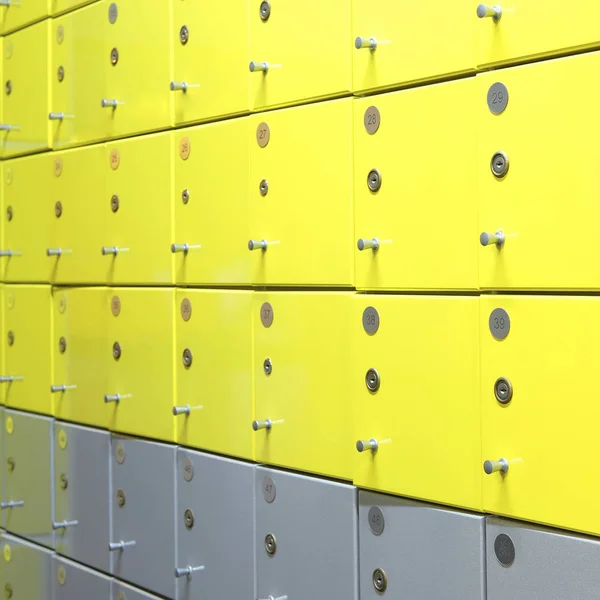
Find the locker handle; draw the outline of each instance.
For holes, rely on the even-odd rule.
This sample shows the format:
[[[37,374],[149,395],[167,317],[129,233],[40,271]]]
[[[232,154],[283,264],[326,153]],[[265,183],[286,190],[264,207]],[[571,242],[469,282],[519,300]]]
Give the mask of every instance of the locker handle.
[[[22,255],[22,251],[16,251],[12,250],[8,249],[10,250],[0,250],[0,257],[5,256],[7,257],[18,256]]]
[[[488,6],[489,5],[480,4],[477,8],[477,16],[480,18],[493,18],[493,20],[497,22],[501,18],[502,14],[502,7],[498,5]]]
[[[496,472],[507,473],[509,469],[509,463],[505,458],[501,458],[496,461],[485,460],[483,467],[485,473],[489,475]]]
[[[0,124],[0,131],[5,131],[9,132],[14,130],[15,131],[20,131],[22,128],[18,125],[4,124]],[[1,4],[1,0],[0,1],[0,6]]]
[[[24,501],[15,501],[9,500],[11,501],[4,502],[0,502],[0,508],[3,509],[19,507],[23,507],[24,505]]]
[[[190,84],[186,82],[181,82],[171,81],[170,84],[170,90],[173,91],[182,91],[185,93],[187,92],[189,88],[195,88],[200,87],[200,84]]]
[[[60,257],[64,254],[68,254],[74,252],[70,249],[56,248],[48,248],[46,252],[47,256],[56,256]]]
[[[22,376],[0,376],[0,383],[12,383],[16,381],[21,381],[25,378]]]
[[[189,250],[198,249],[202,247],[200,244],[190,245],[186,243],[182,244],[172,244],[171,247],[171,252],[174,253],[182,252],[185,254],[187,254]]]
[[[258,250],[267,251],[269,245],[276,245],[280,243],[279,241],[268,241],[264,239],[262,240],[249,240],[248,245],[248,249],[251,251]]]
[[[368,450],[375,452],[378,450],[379,444],[375,438],[372,438],[368,440],[360,440],[356,442],[356,448],[358,452],[364,452]]]
[[[56,393],[60,392],[63,393],[67,391],[68,390],[72,390],[76,389],[77,385],[67,385],[63,384],[61,385],[52,385],[51,388],[51,393]]]
[[[109,543],[109,551],[111,552],[119,550],[122,551],[126,548],[129,547],[133,547],[136,545],[136,541],[118,541],[120,542],[115,542]]]
[[[101,101],[101,107],[104,108],[111,108],[115,111],[119,104],[120,105],[124,104],[124,102],[119,101],[115,99],[104,99],[104,97]]]
[[[75,115],[68,114],[62,113],[64,112],[50,112],[48,116],[49,120],[57,120],[62,121],[65,119],[73,119]]]
[[[111,247],[102,247],[102,255],[112,255],[116,256],[118,253],[123,252],[129,252],[130,248],[122,248],[115,246]]]
[[[364,37],[357,37],[355,40],[355,49],[368,49],[373,51],[376,50],[378,42],[377,42],[376,38],[372,37],[368,38]]]
[[[500,230],[495,233],[491,233],[485,232],[481,233],[480,238],[480,244],[485,247],[489,245],[496,245],[500,249],[504,245],[505,239],[505,235],[503,231]]]
[[[118,404],[120,400],[130,398],[133,396],[130,394],[120,394],[116,393],[118,394],[105,394],[104,399],[105,403],[114,402]]]
[[[270,431],[272,427],[273,423],[271,419],[267,419],[264,421],[254,420],[252,423],[252,427],[254,431],[259,431],[257,430],[265,429],[268,431]]]
[[[191,580],[193,573],[195,572],[204,570],[206,568],[203,566],[198,566],[194,567],[188,566],[184,568],[175,568],[174,572],[174,576],[177,578],[186,577]]]
[[[357,247],[359,251],[363,251],[366,249],[371,249],[376,252],[380,247],[380,243],[377,238],[369,239],[360,238],[357,243]]]
[[[21,6],[21,2],[16,2],[12,0],[0,0],[0,6],[8,6],[6,7],[15,6]]]
[[[77,520],[69,521],[66,520],[62,521],[57,521],[59,522],[54,521],[52,522],[52,526],[54,530],[60,529],[64,529],[69,527],[78,525],[78,521]]]

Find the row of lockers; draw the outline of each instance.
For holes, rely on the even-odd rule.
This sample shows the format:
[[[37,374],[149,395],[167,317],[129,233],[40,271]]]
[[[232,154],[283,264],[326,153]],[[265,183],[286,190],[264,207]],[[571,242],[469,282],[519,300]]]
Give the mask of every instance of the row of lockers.
[[[2,111],[3,157],[51,148],[55,149],[186,124],[327,98],[379,90],[477,73],[478,69],[553,56],[600,46],[600,31],[583,7],[574,12],[556,1],[517,0],[496,19],[494,9],[482,12],[472,0],[458,0],[450,10],[432,10],[428,3],[388,0],[373,7],[371,0],[328,0],[314,16],[300,0],[277,3],[268,0],[217,4],[158,0],[102,0],[58,18],[48,19],[3,38],[3,75],[5,83]],[[545,116],[553,100],[552,87],[568,88],[569,82],[545,80],[541,89],[536,83],[535,93],[523,95]],[[460,121],[462,115],[453,113],[454,107],[441,103],[433,111]],[[593,96],[571,90],[572,94],[593,106]],[[309,127],[316,142],[323,123],[318,122]],[[49,0],[28,0],[23,5],[44,7]],[[420,131],[436,131],[424,116]],[[25,12],[25,7],[9,7],[6,14]],[[539,89],[545,90],[543,103],[539,101]],[[492,18],[478,20],[478,13]],[[51,0],[63,5],[70,0]],[[583,2],[592,10],[592,0]],[[515,92],[515,103],[523,99]],[[584,78],[583,85],[594,86]]]
[[[135,600],[148,598],[113,581],[106,575],[74,563],[68,558],[170,599],[191,600],[202,598],[247,600],[315,597],[339,600],[387,598],[489,600],[530,600],[532,591],[546,600],[596,600],[600,578],[596,565],[600,557],[600,541],[593,539],[364,491],[345,484],[272,469],[153,442],[117,436],[101,431],[7,410],[4,414],[3,524],[8,531],[48,547],[50,551],[6,534],[0,536],[4,560],[0,560],[0,584],[11,589],[13,600]]]
[[[595,237],[582,234],[582,223],[597,223],[599,185],[593,166],[600,161],[600,151],[589,132],[598,83],[587,75],[600,69],[600,53],[591,53],[502,70],[466,79],[359,99],[340,99],[76,149],[3,161],[0,278],[14,282],[134,284],[324,286],[401,290],[553,289],[562,290],[600,289],[600,272],[594,267]],[[539,89],[548,90],[544,102],[539,102]],[[548,148],[552,148],[552,168],[547,161]],[[494,106],[502,96],[503,110]]]
[[[1,399],[7,407],[48,414],[64,420],[166,441],[254,461],[349,480],[362,487],[599,534],[600,519],[592,493],[597,477],[596,427],[600,409],[592,393],[597,383],[594,348],[600,333],[600,297],[502,295],[468,296],[367,295],[342,292],[266,292],[137,288],[62,288],[4,286],[2,348]]]

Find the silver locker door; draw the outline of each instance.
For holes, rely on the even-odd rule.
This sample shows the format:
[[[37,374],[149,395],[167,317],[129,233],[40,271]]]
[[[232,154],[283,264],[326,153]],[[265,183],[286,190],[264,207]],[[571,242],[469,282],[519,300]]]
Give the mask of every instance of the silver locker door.
[[[321,599],[326,600],[354,600],[358,598],[357,490],[352,486],[257,466],[255,479],[256,509],[257,594],[259,599],[287,597],[291,600]]]
[[[53,593],[53,600],[110,600],[111,594],[111,578],[103,574],[61,557],[53,556],[51,574]]]
[[[113,579],[112,582],[112,595],[111,600],[161,600],[158,597],[120,581]]]
[[[110,543],[115,545],[111,553],[111,572],[117,577],[169,598],[175,598],[176,584],[174,576],[175,560],[175,473],[176,447],[163,444],[111,435],[111,473],[112,481],[111,514],[112,522]]]
[[[376,493],[359,491],[360,584],[361,600],[376,600],[383,597],[387,600],[458,600],[485,600],[485,558],[484,554],[485,520],[483,516],[449,510],[443,508]]]
[[[57,552],[96,569],[109,572],[110,568],[110,557],[107,551],[110,534],[109,506],[110,496],[110,434],[107,432],[55,421],[54,430],[54,446],[55,540]]]
[[[5,410],[5,460],[3,468],[5,487],[2,507],[4,527],[8,531],[40,544],[54,548],[53,517],[53,442],[53,419],[17,411]]]
[[[177,567],[197,569],[188,576],[179,571],[177,600],[232,599],[256,599],[254,548],[254,465],[179,448],[177,452]]]

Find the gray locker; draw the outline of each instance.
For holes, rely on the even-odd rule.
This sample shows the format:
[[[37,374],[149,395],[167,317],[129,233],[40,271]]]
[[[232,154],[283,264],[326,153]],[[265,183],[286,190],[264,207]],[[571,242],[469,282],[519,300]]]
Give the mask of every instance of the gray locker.
[[[256,510],[257,598],[262,599],[287,597],[291,600],[315,598],[327,600],[357,600],[358,594],[357,491],[351,486],[257,466],[255,480]]]
[[[4,593],[4,597],[11,600],[52,600],[51,572],[52,552],[42,547],[12,536],[8,534],[1,534],[0,541],[2,548],[2,559],[0,559],[0,587]]]
[[[56,555],[53,557],[51,574],[53,594],[53,600],[111,600],[111,578],[103,574]]]
[[[178,600],[231,599],[256,599],[254,548],[254,465],[179,448],[177,454],[177,564]]]
[[[176,491],[175,473],[176,447],[158,443],[111,435],[111,464],[112,496],[110,501],[111,511],[111,539],[109,545],[111,560],[111,571],[114,576],[169,598],[174,598],[176,593],[175,568],[175,513]]]
[[[488,600],[598,600],[600,596],[600,540],[577,535],[573,535],[528,524],[488,517],[486,524]]]
[[[113,578],[112,583],[112,593],[111,600],[160,600],[158,597],[117,580]]]
[[[54,447],[55,543],[57,552],[99,570],[110,572],[110,557],[107,551],[110,534],[110,436],[108,432],[55,421],[54,430]]]
[[[40,544],[53,548],[54,544],[53,519],[54,515],[53,504],[53,419],[26,413],[5,409],[4,417],[5,431],[4,441],[5,459],[3,464],[4,486],[3,500],[1,504],[4,528],[8,531]]]
[[[360,587],[361,600],[376,600],[383,596],[388,600],[431,600],[485,600],[485,517],[446,509],[377,493],[359,491]]]

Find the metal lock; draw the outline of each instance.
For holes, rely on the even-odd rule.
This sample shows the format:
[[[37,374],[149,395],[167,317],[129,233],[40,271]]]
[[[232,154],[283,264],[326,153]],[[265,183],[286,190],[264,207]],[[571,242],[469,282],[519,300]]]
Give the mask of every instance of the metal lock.
[[[377,370],[373,368],[369,368],[367,372],[365,378],[365,383],[370,392],[377,392],[380,386],[381,381],[380,380],[380,376]]]
[[[115,342],[113,345],[113,351],[112,349],[113,357],[115,360],[119,360],[121,356],[122,350],[119,342]]]
[[[62,203],[59,201],[57,201],[55,205],[55,216],[59,219],[62,214]]]
[[[264,371],[266,375],[270,375],[272,372],[272,368],[273,368],[271,359],[267,357],[264,361],[263,366]]]
[[[59,484],[61,488],[61,489],[66,490],[68,486],[68,478],[66,474],[65,473],[61,473],[59,479]]]
[[[497,151],[493,156],[491,160],[490,167],[492,172],[495,177],[499,178],[503,178],[507,173],[509,169],[509,159],[507,154],[502,151]]]
[[[271,556],[275,554],[277,546],[276,541],[276,539],[274,535],[270,533],[266,535],[265,540],[265,547],[267,554],[271,555]]]
[[[508,404],[512,400],[513,392],[513,388],[511,382],[507,379],[502,377],[497,379],[494,385],[494,393],[496,400],[502,404]]]
[[[8,206],[6,210],[6,215],[7,221],[11,221],[13,217],[13,210],[11,206]]]
[[[184,205],[187,205],[188,201],[189,203],[190,194],[188,189],[184,189],[181,195],[182,201]]]
[[[370,191],[376,193],[381,187],[382,180],[380,172],[376,169],[372,169],[369,173],[367,179],[367,184]]]
[[[11,80],[7,80],[5,84],[5,91],[6,95],[10,95],[12,91],[12,84]]]
[[[8,345],[11,346],[14,344],[14,338],[15,340],[14,332],[12,331],[8,331],[7,337]]]
[[[260,17],[263,22],[265,22],[269,19],[271,12],[271,7],[270,3],[266,0],[262,1],[264,2],[261,2],[260,9]]]
[[[194,525],[195,520],[193,512],[191,509],[186,509],[184,513],[184,523],[186,528],[188,529],[192,529]]]
[[[260,193],[263,197],[267,195],[269,187],[268,182],[265,178],[260,182],[259,189]]]
[[[125,493],[123,489],[119,489],[117,492],[117,503],[120,508],[124,507],[126,503],[126,498]]]
[[[64,353],[66,350],[67,345],[66,340],[63,336],[59,340],[59,349],[60,353]]]
[[[193,357],[192,352],[189,348],[185,348],[183,352],[182,358],[183,362],[183,365],[187,368],[189,368],[192,364]]]
[[[13,594],[13,592],[12,587],[10,583],[6,583],[4,587],[5,598],[8,599],[12,598]]]
[[[119,53],[117,48],[116,47],[111,50],[110,59],[111,63],[113,66],[117,64],[119,59]]]
[[[384,570],[380,568],[376,568],[373,572],[372,577],[372,582],[374,587],[376,591],[380,592],[384,592],[387,588],[387,578],[386,574]]]
[[[181,27],[179,35],[181,44],[183,45],[187,44],[187,43],[189,39],[189,31],[186,25],[185,25]]]
[[[15,461],[13,457],[8,457],[7,460],[7,468],[9,472],[13,472],[15,468]]]
[[[111,200],[111,209],[113,213],[117,212],[119,208],[119,199],[118,195],[112,195]]]
[[[59,82],[62,82],[64,78],[64,68],[62,65],[58,67],[57,74],[57,78]]]

